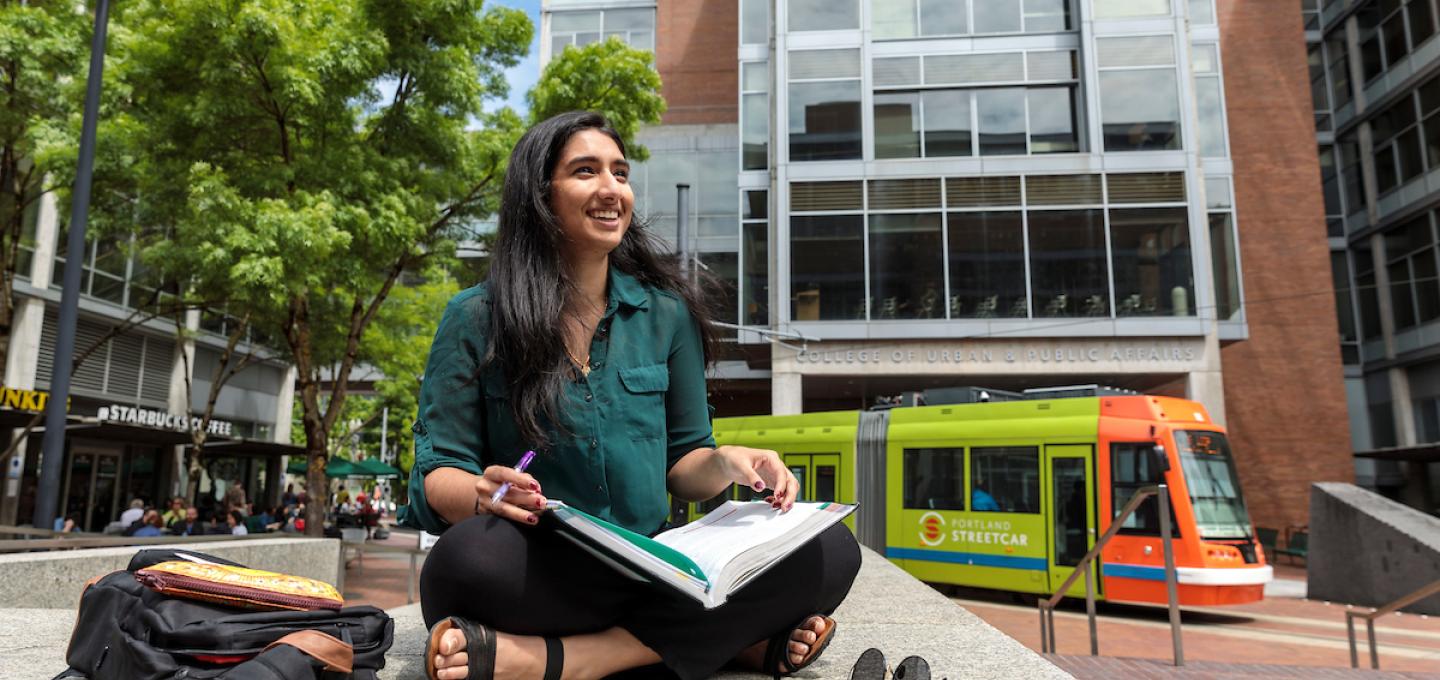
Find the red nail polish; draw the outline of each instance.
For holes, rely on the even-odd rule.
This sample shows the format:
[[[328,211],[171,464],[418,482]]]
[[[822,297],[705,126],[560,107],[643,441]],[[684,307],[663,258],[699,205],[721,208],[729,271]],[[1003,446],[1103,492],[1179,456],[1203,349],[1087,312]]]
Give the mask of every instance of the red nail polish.
[[[538,517],[533,515],[532,515],[527,518],[528,523],[535,524],[538,522]]]
[[[541,488],[539,482],[532,482],[530,486],[533,491],[539,492]]]

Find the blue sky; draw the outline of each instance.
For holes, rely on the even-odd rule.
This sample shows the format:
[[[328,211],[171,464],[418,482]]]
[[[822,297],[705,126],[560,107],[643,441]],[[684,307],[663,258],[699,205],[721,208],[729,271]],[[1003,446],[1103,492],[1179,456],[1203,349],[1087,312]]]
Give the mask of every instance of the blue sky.
[[[493,101],[487,103],[486,110],[492,110],[502,105],[509,105],[523,115],[529,111],[525,101],[525,93],[538,81],[539,71],[539,52],[540,0],[493,0],[493,4],[524,10],[530,17],[535,27],[535,31],[528,55],[506,73],[510,88],[508,101],[500,102]]]

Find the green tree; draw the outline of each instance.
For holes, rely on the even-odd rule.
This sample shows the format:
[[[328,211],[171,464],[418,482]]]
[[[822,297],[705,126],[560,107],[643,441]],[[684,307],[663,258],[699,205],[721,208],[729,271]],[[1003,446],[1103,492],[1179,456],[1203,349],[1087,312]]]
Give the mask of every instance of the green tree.
[[[531,122],[537,122],[557,114],[574,110],[596,111],[606,116],[624,141],[630,159],[644,162],[649,156],[648,149],[634,141],[641,126],[659,123],[667,105],[660,94],[661,80],[653,65],[655,56],[651,51],[631,48],[617,37],[580,47],[570,47],[553,57],[528,95]]]
[[[55,163],[64,161],[45,149],[74,144],[69,123],[80,112],[80,87],[84,84],[91,24],[85,13],[76,11],[75,2],[36,0],[3,0],[0,4],[0,367],[6,364],[13,313],[13,285],[22,253],[21,244],[33,238],[26,230],[34,221],[42,195],[54,190],[62,178],[54,175]]]
[[[133,94],[125,112],[108,121],[108,141],[125,147],[134,163],[108,169],[134,187],[134,223],[150,226],[141,235],[146,264],[166,280],[182,281],[200,295],[223,292],[223,307],[275,339],[296,367],[310,490],[322,491],[330,434],[344,413],[350,372],[362,359],[368,331],[404,273],[421,270],[432,260],[446,257],[471,221],[493,212],[506,157],[522,123],[509,109],[487,115],[480,106],[484,98],[505,96],[503,69],[516,63],[529,44],[532,28],[524,13],[506,8],[484,9],[474,0],[413,0],[399,4],[380,0],[239,0],[223,3],[141,0],[125,8],[121,20],[129,29],[117,73]],[[323,530],[323,502],[306,511],[311,534]]]

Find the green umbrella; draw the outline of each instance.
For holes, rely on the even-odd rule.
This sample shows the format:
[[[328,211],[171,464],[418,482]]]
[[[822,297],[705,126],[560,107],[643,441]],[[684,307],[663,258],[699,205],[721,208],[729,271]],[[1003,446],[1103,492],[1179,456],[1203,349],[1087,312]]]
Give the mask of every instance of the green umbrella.
[[[356,464],[351,461],[332,457],[326,462],[326,477],[368,476],[357,468]],[[287,467],[287,473],[302,475],[307,473],[307,460],[302,457],[294,457]]]
[[[357,471],[353,476],[384,478],[397,478],[403,476],[403,473],[397,468],[382,462],[376,459],[365,459],[353,463]]]

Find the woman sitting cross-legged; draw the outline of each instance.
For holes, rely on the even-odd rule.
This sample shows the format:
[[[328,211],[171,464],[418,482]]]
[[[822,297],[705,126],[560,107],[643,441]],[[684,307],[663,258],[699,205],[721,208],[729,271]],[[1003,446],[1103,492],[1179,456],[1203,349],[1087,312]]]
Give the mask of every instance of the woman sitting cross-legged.
[[[510,155],[488,281],[455,296],[441,318],[422,383],[408,508],[402,509],[401,523],[441,534],[424,565],[420,583],[423,614],[431,633],[426,662],[430,678],[523,680],[600,678],[632,669],[665,677],[703,678],[730,664],[779,676],[793,672],[816,660],[837,627],[830,615],[845,597],[859,568],[859,548],[846,526],[839,523],[793,552],[714,610],[624,576],[539,522],[547,498],[555,498],[616,525],[650,536],[659,531],[669,512],[668,493],[687,502],[711,498],[737,483],[765,492],[776,513],[790,510],[798,492],[797,481],[775,452],[713,443],[704,374],[714,333],[703,312],[699,295],[633,215],[634,199],[622,140],[599,114],[565,113],[538,124],[525,134]],[[513,467],[529,448],[539,453],[525,473]],[[513,486],[493,505],[491,496],[506,481]]]

